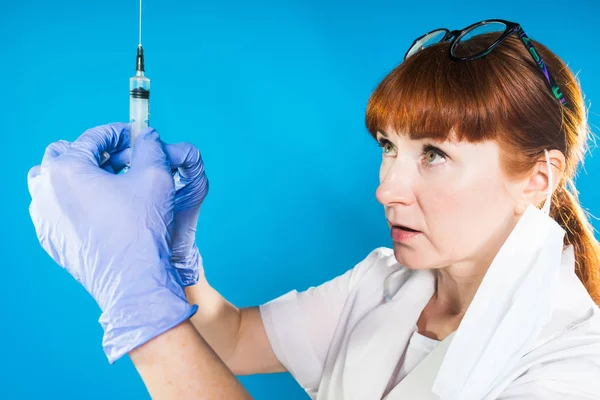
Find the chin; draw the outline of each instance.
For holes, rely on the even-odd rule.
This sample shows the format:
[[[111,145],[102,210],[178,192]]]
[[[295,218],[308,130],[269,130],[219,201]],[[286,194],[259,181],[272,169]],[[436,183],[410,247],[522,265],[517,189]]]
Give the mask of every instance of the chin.
[[[418,270],[419,269],[425,269],[426,267],[422,262],[423,257],[419,257],[419,252],[413,249],[409,249],[399,244],[393,243],[393,249],[395,258],[398,263],[410,269]]]
[[[430,251],[419,250],[414,248],[405,246],[395,242],[393,244],[393,249],[395,258],[398,263],[412,270],[416,270],[435,269],[439,268],[439,264],[430,259],[432,252]]]

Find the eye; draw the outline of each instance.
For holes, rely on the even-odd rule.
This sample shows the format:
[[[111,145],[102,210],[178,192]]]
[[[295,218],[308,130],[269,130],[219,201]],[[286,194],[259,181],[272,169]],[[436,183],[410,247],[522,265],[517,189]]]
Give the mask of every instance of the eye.
[[[383,151],[384,153],[388,153],[392,151],[393,149],[392,145],[388,142],[383,144]]]
[[[378,141],[379,146],[383,149],[384,156],[385,155],[389,154],[394,150],[393,145],[390,141],[386,139],[380,138]]]
[[[433,165],[440,164],[446,161],[446,155],[439,149],[430,145],[425,145],[423,151],[424,161],[429,165]]]

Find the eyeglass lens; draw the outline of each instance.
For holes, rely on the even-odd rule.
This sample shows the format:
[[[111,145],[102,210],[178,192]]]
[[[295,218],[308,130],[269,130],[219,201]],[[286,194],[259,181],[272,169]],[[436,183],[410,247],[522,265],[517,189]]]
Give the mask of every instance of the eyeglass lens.
[[[425,48],[440,42],[443,39],[447,32],[446,30],[441,29],[439,30],[433,31],[429,33],[417,41],[416,41],[407,54],[405,58],[407,58],[420,51]]]
[[[455,45],[452,52],[452,56],[463,58],[476,56],[486,51],[505,31],[507,27],[504,23],[498,22],[489,22],[477,26],[465,33]]]

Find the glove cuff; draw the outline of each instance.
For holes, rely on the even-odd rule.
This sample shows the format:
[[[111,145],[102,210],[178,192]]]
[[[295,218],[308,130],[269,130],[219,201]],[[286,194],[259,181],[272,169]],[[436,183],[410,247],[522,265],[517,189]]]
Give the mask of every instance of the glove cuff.
[[[189,304],[186,300],[182,288],[176,283],[176,279],[173,275],[168,281],[166,285],[143,291],[136,290],[130,291],[128,296],[120,299],[114,303],[106,310],[102,314],[99,321],[104,331],[102,346],[110,364],[127,354],[134,349],[178,325],[193,316],[197,310],[198,306]],[[175,274],[171,267],[167,267],[170,274]]]
[[[197,283],[199,279],[200,273],[203,269],[203,261],[198,249],[195,243],[187,258],[179,262],[173,262],[172,265],[178,273],[182,283],[183,287],[191,286]]]

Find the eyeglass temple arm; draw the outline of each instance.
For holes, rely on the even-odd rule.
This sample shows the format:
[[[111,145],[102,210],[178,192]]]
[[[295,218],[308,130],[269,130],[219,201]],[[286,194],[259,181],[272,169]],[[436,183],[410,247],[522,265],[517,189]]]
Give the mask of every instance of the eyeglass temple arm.
[[[559,87],[550,73],[548,69],[546,64],[537,51],[533,45],[530,40],[521,27],[519,27],[516,33],[522,42],[533,57],[536,63],[541,70],[550,86],[554,97],[558,100],[564,105],[566,104],[566,100],[563,95]]]

